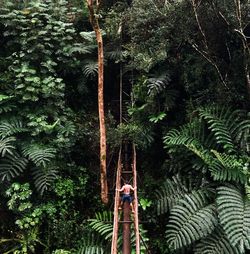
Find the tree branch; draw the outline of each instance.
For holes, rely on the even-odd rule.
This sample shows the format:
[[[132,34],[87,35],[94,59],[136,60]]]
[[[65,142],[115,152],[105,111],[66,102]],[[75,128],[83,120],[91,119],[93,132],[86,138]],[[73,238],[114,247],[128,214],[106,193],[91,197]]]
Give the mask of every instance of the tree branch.
[[[226,83],[224,77],[223,79],[223,75],[222,75],[218,66],[214,60],[210,58],[208,53],[204,51],[199,49],[199,48],[195,43],[189,42],[192,47],[201,55],[214,67],[220,79],[220,80],[225,87],[229,90],[229,88]]]
[[[191,0],[191,4],[193,8],[193,10],[197,24],[200,32],[203,38],[204,42],[204,44],[207,50],[208,50],[208,46],[206,37],[205,33],[202,28],[199,18],[197,10],[197,6],[196,5],[195,0]]]

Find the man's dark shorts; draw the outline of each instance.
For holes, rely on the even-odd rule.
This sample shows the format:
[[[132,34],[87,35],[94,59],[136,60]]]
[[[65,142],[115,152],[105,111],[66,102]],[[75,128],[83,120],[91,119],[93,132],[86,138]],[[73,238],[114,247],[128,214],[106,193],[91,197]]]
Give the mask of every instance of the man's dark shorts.
[[[132,197],[130,195],[126,194],[124,194],[122,198],[123,203],[124,202],[128,201],[127,202],[131,203],[132,201]]]

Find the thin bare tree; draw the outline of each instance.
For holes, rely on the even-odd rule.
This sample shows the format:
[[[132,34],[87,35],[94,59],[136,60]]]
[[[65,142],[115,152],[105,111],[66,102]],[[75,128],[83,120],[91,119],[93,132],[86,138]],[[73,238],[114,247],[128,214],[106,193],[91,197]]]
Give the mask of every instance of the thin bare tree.
[[[100,136],[100,170],[101,192],[101,199],[104,204],[108,204],[108,187],[107,183],[106,154],[106,130],[105,125],[104,102],[104,61],[103,44],[103,40],[101,31],[98,20],[99,16],[99,12],[101,1],[99,0],[93,1],[95,0],[86,0],[89,12],[89,16],[90,22],[94,31],[95,31],[97,44],[98,48],[98,108],[99,114]]]

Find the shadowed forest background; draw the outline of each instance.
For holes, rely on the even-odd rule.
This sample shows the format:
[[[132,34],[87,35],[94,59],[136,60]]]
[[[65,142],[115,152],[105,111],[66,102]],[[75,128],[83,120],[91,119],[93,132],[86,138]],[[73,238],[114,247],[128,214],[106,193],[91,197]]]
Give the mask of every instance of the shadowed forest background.
[[[117,1],[103,0],[98,18],[103,33],[105,65],[104,70],[104,93],[107,136],[107,168],[110,202],[105,206],[100,200],[99,133],[97,93],[97,48],[95,35],[90,24],[88,10],[84,0],[0,1],[0,212],[0,253],[29,254],[62,254],[109,253],[112,235],[112,217],[115,173],[119,147],[124,138],[137,144],[137,155],[140,229],[143,242],[140,252],[158,254],[179,253],[239,254],[249,253],[250,245],[250,112],[250,5],[248,0],[171,0],[149,0]],[[133,99],[132,105],[128,100],[126,113],[130,118],[129,122],[119,124],[119,90],[121,74],[124,86],[128,85]]]

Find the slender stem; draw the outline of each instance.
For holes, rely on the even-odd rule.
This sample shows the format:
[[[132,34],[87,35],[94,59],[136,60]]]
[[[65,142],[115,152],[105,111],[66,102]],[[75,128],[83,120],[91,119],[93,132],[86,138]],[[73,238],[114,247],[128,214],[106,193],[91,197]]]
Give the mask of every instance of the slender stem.
[[[215,61],[212,59],[210,57],[207,53],[207,52],[204,51],[199,49],[199,48],[196,44],[192,43],[190,43],[193,48],[207,60],[215,69],[220,79],[220,80],[225,87],[229,90],[229,88],[226,83],[224,77],[223,79],[222,73],[221,73],[219,68]]]

